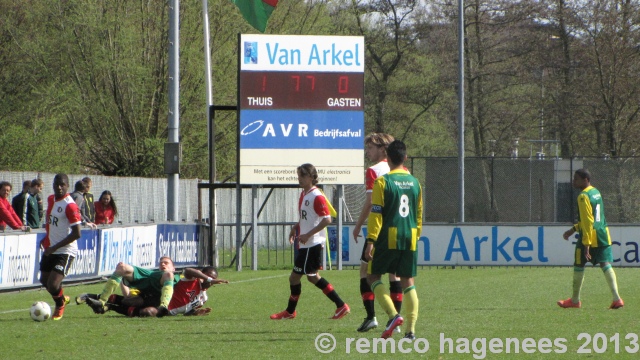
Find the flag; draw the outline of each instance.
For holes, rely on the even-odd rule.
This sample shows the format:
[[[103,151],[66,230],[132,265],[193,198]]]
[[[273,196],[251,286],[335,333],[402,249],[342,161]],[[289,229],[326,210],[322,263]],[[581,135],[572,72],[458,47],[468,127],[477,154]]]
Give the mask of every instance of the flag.
[[[253,27],[263,33],[266,29],[267,23],[270,16],[277,4],[278,0],[231,0],[239,9],[246,21]]]

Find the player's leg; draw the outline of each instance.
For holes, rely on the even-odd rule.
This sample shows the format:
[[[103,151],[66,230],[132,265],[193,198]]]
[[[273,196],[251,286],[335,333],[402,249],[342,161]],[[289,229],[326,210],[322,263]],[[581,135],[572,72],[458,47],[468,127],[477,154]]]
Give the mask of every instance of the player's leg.
[[[294,260],[294,266],[289,278],[290,292],[287,308],[280,312],[270,315],[270,319],[276,320],[285,319],[291,319],[295,318],[297,314],[296,309],[301,292],[301,279],[304,274],[304,268],[308,253],[308,248],[300,248]]]
[[[414,278],[417,274],[417,251],[404,250],[400,251],[401,255],[400,261],[395,274],[400,276],[401,284],[403,290],[405,305],[405,312],[403,317],[407,324],[405,337],[411,339],[415,339],[415,325],[418,319],[419,307],[419,302],[414,282]]]
[[[170,302],[173,295],[174,277],[173,272],[169,271],[165,271],[160,278],[160,282],[162,285],[160,299],[160,305],[158,309],[157,317],[162,317],[169,314],[168,307]]]
[[[401,281],[399,277],[395,274],[389,273],[389,289],[391,298],[394,304],[395,309],[399,313],[401,312],[403,297],[403,286],[401,285]]]
[[[595,248],[595,260],[599,262],[602,271],[612,294],[612,304],[610,305],[610,309],[617,309],[623,307],[624,303],[620,296],[618,292],[618,288],[616,275],[611,263],[613,259],[611,248],[610,246],[606,246],[608,247]]]
[[[350,309],[348,305],[341,299],[337,292],[334,288],[332,284],[328,282],[325,278],[322,278],[317,271],[315,273],[307,274],[307,280],[313,284],[319,289],[332,301],[336,304],[336,310],[334,314],[331,319],[339,319],[345,316],[350,313]]]
[[[363,247],[362,254],[360,260],[360,292],[364,308],[366,312],[366,316],[362,324],[357,329],[358,332],[365,332],[373,328],[377,327],[378,323],[375,317],[375,301],[373,292],[367,278],[367,271],[369,262],[366,260],[364,252],[366,248],[366,242]]]
[[[374,248],[373,257],[369,264],[369,274],[368,279],[376,300],[387,314],[389,319],[381,336],[383,338],[387,338],[391,336],[396,327],[402,325],[403,319],[396,310],[387,288],[386,288],[381,280],[381,275],[387,273],[396,273],[397,262],[399,258],[396,251],[382,248]]]
[[[64,295],[64,292],[62,286],[62,282],[69,270],[73,262],[74,257],[67,254],[61,255],[52,255],[48,256],[54,265],[52,270],[48,273],[46,284],[47,291],[50,293],[56,305],[52,318],[54,320],[60,320],[63,316],[65,307],[69,302],[69,297]]]
[[[584,254],[584,247],[579,240],[576,245],[574,256],[573,278],[572,287],[572,294],[571,298],[557,301],[558,306],[565,308],[580,308],[581,306],[580,295],[584,277],[584,268],[587,260]]]
[[[131,265],[121,262],[116,265],[115,270],[110,277],[105,285],[105,286],[100,294],[100,301],[104,305],[108,300],[111,294],[113,294],[118,287],[119,287],[122,280],[124,278],[129,281],[133,281],[134,268]]]
[[[301,249],[299,253],[294,262],[294,268],[291,273],[289,278],[290,292],[290,296],[288,300],[288,304],[285,310],[271,315],[270,319],[274,320],[287,319],[291,319],[295,318],[297,314],[296,309],[297,305],[301,292],[301,279],[304,274],[300,273],[301,269],[298,265],[299,265],[298,259],[302,253],[306,253],[306,249]]]

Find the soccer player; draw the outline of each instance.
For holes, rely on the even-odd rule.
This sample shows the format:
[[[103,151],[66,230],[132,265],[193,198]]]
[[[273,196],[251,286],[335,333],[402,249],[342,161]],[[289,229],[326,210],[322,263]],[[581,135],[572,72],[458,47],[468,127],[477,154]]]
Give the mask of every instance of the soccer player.
[[[69,180],[67,174],[56,174],[53,181],[53,194],[48,197],[48,204],[46,218],[46,235],[40,244],[44,251],[40,264],[40,281],[51,295],[56,305],[52,316],[52,320],[60,320],[63,316],[65,307],[69,302],[69,297],[63,294],[62,281],[67,274],[77,254],[78,249],[76,241],[81,237],[81,219],[78,207],[67,191],[69,187]]]
[[[320,276],[318,272],[322,264],[323,246],[326,240],[326,234],[325,227],[331,223],[331,217],[326,198],[316,186],[318,182],[318,174],[316,168],[311,164],[303,164],[297,168],[297,172],[299,184],[303,189],[298,204],[300,220],[291,230],[289,236],[289,242],[293,245],[297,230],[299,232],[298,239],[300,247],[294,262],[294,267],[289,277],[290,295],[287,308],[281,312],[273,314],[269,317],[275,320],[296,318],[296,308],[301,292],[301,277],[306,274],[307,280],[323,291],[326,296],[335,303],[337,308],[331,319],[340,319],[350,312],[349,306],[342,300],[329,282]]]
[[[420,235],[422,226],[422,193],[420,183],[403,166],[407,156],[406,146],[402,141],[396,140],[389,144],[387,151],[390,172],[375,180],[372,195],[372,209],[368,221],[367,244],[365,250],[365,258],[369,260],[368,279],[376,298],[389,317],[386,327],[382,334],[382,338],[389,338],[396,327],[403,324],[404,318],[399,315],[388,292],[381,281],[381,275],[385,273],[393,273],[399,276],[403,289],[407,322],[406,338],[415,340],[415,326],[418,316],[418,299],[413,279],[416,275],[417,253],[417,240]]]
[[[353,230],[353,236],[356,243],[358,243],[362,226],[369,216],[371,209],[371,196],[374,182],[376,178],[389,172],[389,165],[387,161],[387,147],[394,139],[391,135],[383,133],[372,133],[365,138],[365,153],[368,159],[376,164],[367,169],[365,177],[365,201],[362,210]],[[368,282],[367,277],[368,262],[365,258],[365,245],[363,245],[360,268],[360,292],[367,316],[357,330],[359,332],[365,332],[379,325],[375,316],[375,312],[374,295]],[[399,279],[395,274],[389,273],[389,286],[390,294],[397,312],[401,312],[402,300],[402,287]]]
[[[213,285],[217,284],[228,283],[227,280],[218,279],[218,272],[214,267],[208,266],[200,270],[192,268],[187,268],[183,270],[180,280],[175,286],[171,300],[167,308],[169,312],[165,315],[173,315],[184,314],[185,316],[192,315],[207,315],[211,312],[211,308],[202,308],[207,300],[207,289]],[[127,296],[112,294],[106,304],[106,309],[131,317],[139,316],[142,317],[157,316],[158,312],[156,307],[150,306],[146,307],[128,306]],[[99,294],[87,294],[86,296],[93,298],[98,298]]]
[[[573,187],[581,191],[577,198],[579,214],[579,222],[563,234],[565,241],[577,231],[579,236],[575,249],[573,279],[573,293],[571,298],[556,302],[561,308],[581,308],[580,294],[584,276],[584,268],[587,262],[594,264],[599,263],[612,294],[613,301],[609,308],[616,309],[623,307],[624,303],[618,293],[617,279],[611,264],[613,260],[610,233],[606,222],[603,201],[600,192],[590,184],[591,174],[587,169],[577,169],[573,177]]]
[[[145,307],[149,306],[158,307],[158,313],[161,317],[168,313],[167,308],[172,297],[174,284],[180,280],[179,274],[174,274],[175,268],[173,262],[170,257],[164,256],[160,258],[158,270],[152,270],[138,267],[120,262],[116,265],[116,269],[107,282],[102,292],[97,300],[86,296],[86,294],[81,295],[76,298],[77,304],[86,301],[96,314],[102,314],[109,309],[105,306],[109,298],[118,287],[123,279],[127,286],[137,289],[141,294],[127,298],[127,306],[134,306]]]

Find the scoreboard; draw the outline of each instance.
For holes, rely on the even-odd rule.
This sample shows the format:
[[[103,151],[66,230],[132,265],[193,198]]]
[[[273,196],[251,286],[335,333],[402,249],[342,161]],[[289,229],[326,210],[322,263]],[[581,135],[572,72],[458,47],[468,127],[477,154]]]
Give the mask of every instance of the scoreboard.
[[[238,164],[240,182],[244,184],[297,184],[296,168],[303,163],[312,163],[318,170],[321,184],[359,184],[363,183],[364,163],[364,106],[363,102],[364,84],[364,41],[363,37],[333,36],[243,35],[239,39],[238,107],[239,111],[238,144]]]

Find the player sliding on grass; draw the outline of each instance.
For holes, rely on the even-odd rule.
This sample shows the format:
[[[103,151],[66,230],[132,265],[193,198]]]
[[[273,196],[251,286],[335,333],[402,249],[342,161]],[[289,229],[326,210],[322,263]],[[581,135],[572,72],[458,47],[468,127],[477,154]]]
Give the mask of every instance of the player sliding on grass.
[[[322,265],[323,245],[326,240],[326,234],[325,227],[331,223],[331,217],[326,198],[316,186],[318,182],[318,175],[315,167],[310,164],[303,164],[297,168],[299,185],[303,188],[299,201],[299,206],[300,221],[290,230],[289,241],[293,245],[297,227],[300,235],[298,237],[300,248],[294,263],[294,267],[289,278],[290,290],[290,296],[287,308],[283,311],[269,316],[273,320],[292,319],[297,315],[296,308],[301,292],[301,277],[306,274],[307,280],[323,291],[324,294],[336,304],[337,308],[331,319],[339,319],[350,313],[350,308],[339,296],[330,283],[319,275],[318,271]]]
[[[581,308],[580,294],[584,276],[584,268],[587,262],[594,264],[599,263],[614,299],[609,309],[617,309],[623,307],[624,303],[618,293],[617,279],[614,271],[610,263],[613,261],[610,233],[606,222],[602,197],[599,191],[590,184],[591,173],[585,169],[579,169],[574,172],[573,187],[582,191],[577,198],[579,213],[579,222],[563,234],[565,241],[577,231],[579,236],[575,249],[573,279],[573,293],[571,298],[556,302],[561,308]]]
[[[381,281],[381,275],[385,273],[393,273],[400,277],[403,288],[407,326],[405,338],[415,340],[415,326],[418,316],[418,299],[413,280],[417,273],[417,240],[421,233],[422,223],[422,191],[418,180],[405,170],[403,164],[407,156],[406,146],[402,141],[394,140],[387,148],[387,152],[390,172],[376,179],[374,185],[372,195],[372,209],[368,221],[367,244],[365,250],[365,258],[369,260],[368,279],[377,300],[390,318],[381,337],[386,338],[392,336],[394,329],[404,323],[404,318],[399,315],[389,294]]]
[[[160,258],[158,270],[150,270],[127,264],[121,262],[117,264],[116,269],[107,282],[102,292],[97,300],[82,295],[76,298],[77,304],[86,301],[96,314],[103,314],[106,310],[105,305],[109,298],[120,285],[123,279],[127,286],[137,289],[140,293],[139,295],[130,297],[126,299],[126,306],[145,307],[149,306],[158,307],[158,316],[163,316],[168,314],[167,308],[172,297],[174,284],[180,280],[179,274],[174,274],[175,268],[172,259],[165,256]]]

